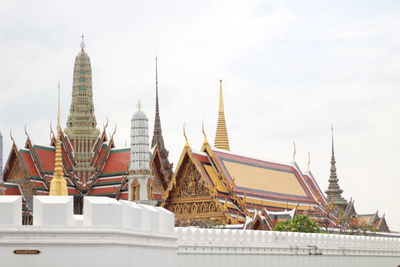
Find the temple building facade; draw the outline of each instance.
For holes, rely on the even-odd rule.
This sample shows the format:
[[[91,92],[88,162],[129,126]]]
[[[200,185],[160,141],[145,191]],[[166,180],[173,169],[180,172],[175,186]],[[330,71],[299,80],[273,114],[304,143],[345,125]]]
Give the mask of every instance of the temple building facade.
[[[209,227],[220,224],[225,225],[241,225],[245,228],[252,229],[271,230],[278,221],[290,219],[297,214],[307,214],[320,226],[326,229],[339,228],[345,225],[347,229],[362,227],[369,230],[380,231],[389,231],[384,217],[379,217],[377,213],[370,215],[360,215],[355,212],[354,201],[347,202],[341,195],[343,191],[339,187],[336,171],[336,162],[334,154],[333,129],[332,134],[331,174],[326,198],[310,169],[304,172],[298,167],[294,156],[292,162],[267,161],[231,152],[230,147],[225,117],[222,88],[222,82],[220,80],[218,119],[214,147],[209,143],[203,126],[204,141],[200,151],[191,148],[187,139],[180,158],[173,176],[164,195],[163,206],[176,214],[176,225],[184,226],[195,225],[205,227]]]
[[[222,80],[220,80],[218,118],[214,146],[209,142],[203,126],[203,146],[198,150],[192,148],[187,138],[175,170],[168,158],[169,153],[164,142],[160,112],[157,57],[155,63],[155,111],[153,135],[150,145],[148,119],[139,102],[137,111],[133,114],[131,122],[131,140],[129,148],[116,148],[114,142],[115,129],[109,139],[107,135],[108,122],[100,131],[97,126],[93,99],[92,74],[91,63],[82,38],[80,50],[76,57],[73,72],[72,98],[65,130],[61,129],[58,109],[57,134],[50,130],[50,138],[49,145],[33,144],[25,128],[26,140],[24,146],[19,148],[11,134],[12,146],[4,170],[4,180],[0,168],[0,194],[23,195],[26,213],[32,209],[32,195],[74,195],[74,213],[82,214],[83,196],[105,196],[162,206],[174,213],[177,226],[194,226],[209,227],[227,225],[240,228],[270,230],[279,221],[293,218],[297,214],[307,214],[321,226],[328,228],[337,228],[343,225],[356,227],[361,225],[371,230],[382,231],[389,231],[384,215],[380,218],[377,213],[362,215],[357,214],[353,200],[348,201],[343,198],[336,171],[336,164],[332,132],[332,150],[329,186],[325,196],[311,170],[302,171],[295,160],[288,162],[269,161],[246,156],[231,151],[223,102]],[[2,145],[2,138],[0,134],[0,148]]]

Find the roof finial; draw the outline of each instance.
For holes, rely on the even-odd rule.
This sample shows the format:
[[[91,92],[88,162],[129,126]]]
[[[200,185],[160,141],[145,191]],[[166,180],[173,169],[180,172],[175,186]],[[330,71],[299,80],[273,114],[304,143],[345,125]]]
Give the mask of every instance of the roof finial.
[[[27,126],[25,123],[24,130],[25,134],[29,140],[29,135],[27,131]]]
[[[204,138],[203,145],[206,144],[208,144],[207,137],[205,131],[204,124],[204,120],[203,118],[202,125],[202,131]]]
[[[10,129],[10,137],[13,142],[13,144],[15,144],[15,140],[12,134],[12,129]]]
[[[138,110],[141,110],[142,106],[142,104],[140,100],[139,98],[139,100],[136,106],[137,106]]]
[[[59,130],[60,126],[60,83],[58,80],[58,103],[57,118],[57,131]]]
[[[222,90],[222,80],[220,80],[220,88],[219,105],[218,120],[216,133],[215,140],[215,147],[221,149],[227,150],[228,151],[230,150],[229,143],[228,135],[226,125],[224,111],[223,95]]]
[[[80,47],[81,47],[81,51],[84,51],[84,49],[86,46],[85,42],[84,41],[84,35],[82,32]]]
[[[308,172],[310,172],[310,168],[311,160],[310,152],[308,152],[308,159],[307,168]]]
[[[158,101],[158,67],[157,60],[158,62],[157,56],[156,54],[155,59],[155,67],[156,83],[156,97]]]
[[[334,129],[333,124],[332,122],[331,129],[331,141],[332,145],[331,143],[332,147],[332,156],[334,159],[334,139],[333,135]]]
[[[186,123],[184,123],[183,128],[183,134],[185,138],[185,146],[186,148],[190,146],[189,145],[188,139],[186,134],[186,130],[185,129]]]
[[[296,152],[296,144],[294,140],[293,145],[293,162],[295,162]]]

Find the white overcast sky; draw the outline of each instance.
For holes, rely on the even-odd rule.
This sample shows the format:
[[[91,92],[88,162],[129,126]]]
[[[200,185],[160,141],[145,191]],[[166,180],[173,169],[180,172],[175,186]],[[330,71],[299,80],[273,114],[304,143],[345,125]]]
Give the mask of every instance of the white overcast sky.
[[[152,130],[154,111],[154,55],[159,57],[159,84],[163,133],[171,159],[176,165],[184,144],[181,127],[186,122],[189,141],[193,148],[199,149],[202,143],[201,124],[203,118],[210,141],[214,139],[217,116],[219,78],[223,80],[226,118],[232,152],[280,161],[292,161],[293,141],[297,144],[297,163],[306,171],[307,152],[311,152],[311,168],[323,191],[327,188],[330,163],[330,124],[334,123],[338,175],[345,199],[353,196],[358,213],[385,213],[390,228],[400,231],[400,143],[399,139],[400,123],[400,1],[218,1],[212,0],[192,1],[27,1],[0,0],[0,129],[5,137],[4,158],[8,157],[11,143],[9,135],[10,128],[20,148],[25,142],[24,124],[35,144],[49,145],[49,121],[56,121],[56,83],[61,82],[61,119],[65,126],[71,100],[73,62],[79,50],[80,36],[84,32],[93,71],[93,91],[98,126],[102,127],[108,117],[110,121],[109,134],[117,124],[116,147],[124,147],[129,138],[130,120],[140,97]]]

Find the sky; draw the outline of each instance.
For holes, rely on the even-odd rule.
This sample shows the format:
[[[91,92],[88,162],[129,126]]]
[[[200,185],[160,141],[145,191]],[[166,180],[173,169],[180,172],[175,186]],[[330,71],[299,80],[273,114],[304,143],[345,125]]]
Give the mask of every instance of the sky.
[[[23,147],[25,140],[24,125],[35,144],[50,145],[50,122],[56,123],[57,83],[61,83],[61,121],[65,127],[71,101],[73,64],[79,49],[81,34],[85,34],[86,50],[92,62],[95,112],[99,129],[109,120],[109,135],[117,127],[115,138],[117,147],[125,147],[129,140],[131,115],[136,111],[136,103],[140,99],[149,118],[150,132],[154,121],[155,81],[155,54],[158,58],[160,106],[163,134],[171,161],[176,165],[185,143],[182,128],[185,122],[189,143],[193,149],[199,150],[203,140],[201,130],[202,120],[210,142],[214,139],[217,120],[219,80],[223,80],[225,112],[231,152],[263,159],[291,162],[293,153],[293,142],[296,142],[296,161],[302,170],[307,170],[308,152],[311,156],[311,170],[324,191],[328,185],[331,149],[331,125],[334,124],[335,151],[339,183],[346,199],[354,198],[357,213],[384,213],[390,229],[400,231],[400,186],[399,157],[400,105],[400,1],[253,1],[249,0],[157,1],[54,1],[0,0],[0,129],[4,137],[4,158],[7,159],[11,145],[9,134],[11,129],[18,146]]]

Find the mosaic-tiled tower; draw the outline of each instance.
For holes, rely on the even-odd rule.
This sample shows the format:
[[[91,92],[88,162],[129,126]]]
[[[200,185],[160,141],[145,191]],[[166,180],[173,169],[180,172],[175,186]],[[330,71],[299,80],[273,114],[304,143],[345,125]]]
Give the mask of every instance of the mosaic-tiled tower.
[[[76,160],[74,171],[83,183],[87,182],[95,171],[90,165],[92,148],[95,141],[99,135],[99,131],[96,127],[97,125],[94,110],[92,84],[92,73],[90,59],[84,48],[85,46],[82,35],[81,50],[75,60],[73,79],[73,85],[72,100],[70,108],[70,113],[68,117],[67,125],[65,132],[72,144],[75,152]]]

